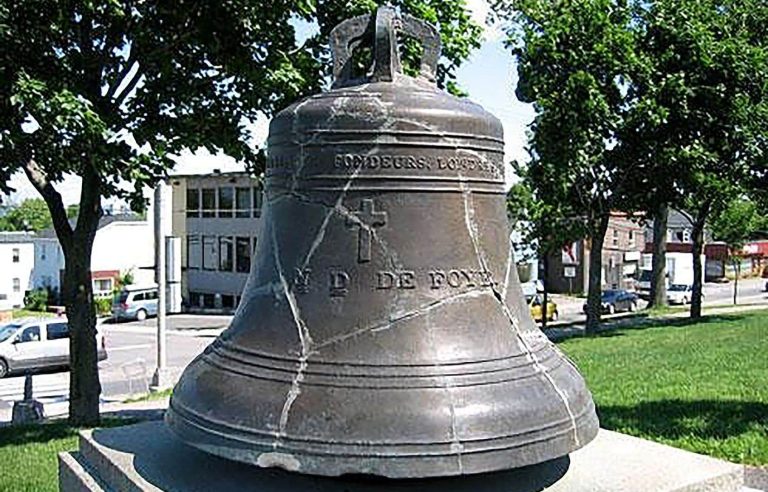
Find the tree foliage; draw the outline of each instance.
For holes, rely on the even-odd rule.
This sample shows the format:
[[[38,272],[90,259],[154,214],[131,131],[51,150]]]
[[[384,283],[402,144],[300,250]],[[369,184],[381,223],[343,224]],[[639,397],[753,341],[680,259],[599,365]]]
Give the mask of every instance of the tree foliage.
[[[538,115],[531,126],[531,166],[547,202],[564,204],[584,212],[593,250],[603,247],[599,221],[613,210],[647,213],[664,203],[689,211],[694,218],[694,257],[701,255],[705,220],[748,187],[756,188],[767,184],[766,141],[768,134],[768,55],[764,25],[768,22],[768,5],[759,0],[663,0],[643,1],[621,0],[503,0],[496,3],[509,21],[510,48],[517,58],[520,80],[517,90],[519,99],[533,102]],[[692,316],[700,315],[702,269],[697,265]],[[588,317],[588,330],[595,317]]]
[[[754,239],[759,232],[767,230],[768,222],[765,211],[760,209],[757,203],[745,196],[738,196],[726,204],[711,220],[709,226],[714,240],[726,243],[732,254],[738,255],[740,251],[749,240]]]
[[[0,219],[0,231],[30,231],[37,232],[46,229],[51,228],[52,224],[50,213],[45,201],[39,198],[27,199],[16,205],[7,206],[5,214]],[[78,205],[69,205],[66,210],[66,214],[69,219],[77,219]]]
[[[599,322],[600,306],[601,250],[611,211],[625,209],[628,198],[636,193],[638,187],[627,160],[622,158],[616,144],[625,117],[629,68],[636,63],[635,39],[631,33],[632,12],[625,2],[610,0],[594,0],[575,2],[552,2],[545,0],[517,0],[510,3],[505,2],[512,26],[508,43],[518,62],[519,82],[516,93],[520,100],[533,103],[537,115],[530,127],[530,160],[526,173],[540,200],[549,210],[563,210],[572,216],[582,218],[581,230],[590,238],[591,248],[587,330],[593,331]]]
[[[703,235],[705,224],[712,215],[716,215],[735,198],[740,197],[766,169],[765,141],[768,130],[768,47],[763,27],[768,21],[768,7],[764,2],[748,0],[658,0],[638,5],[638,45],[643,61],[636,73],[631,91],[636,100],[621,143],[629,155],[648,171],[650,198],[688,211],[692,217],[693,256],[696,260],[703,252]],[[691,316],[700,317],[703,272],[698,261],[694,261],[695,271]]]
[[[73,369],[70,384],[70,421],[79,424],[94,424],[98,419],[98,375],[96,367],[95,314],[88,268],[103,197],[118,197],[129,202],[133,210],[142,210],[145,187],[154,185],[174,164],[172,157],[185,149],[207,148],[212,153],[224,152],[260,172],[264,150],[254,147],[248,124],[262,114],[270,115],[302,96],[316,92],[326,85],[331,66],[326,34],[342,19],[373,10],[381,1],[359,0],[246,1],[242,0],[157,2],[107,1],[0,0],[0,191],[9,192],[8,179],[22,169],[48,205],[65,257],[64,296],[72,332],[69,345]],[[439,24],[444,48],[437,75],[440,86],[452,86],[456,68],[479,41],[480,27],[471,21],[463,0],[399,0],[392,3],[406,12]],[[78,174],[83,180],[76,224],[71,225],[56,185],[67,174]],[[296,21],[316,25],[318,29],[300,44]]]
[[[32,231],[34,232],[49,228],[52,223],[49,211],[44,200],[40,199],[26,199],[17,205],[10,207],[5,215],[0,218],[0,230],[5,231]]]

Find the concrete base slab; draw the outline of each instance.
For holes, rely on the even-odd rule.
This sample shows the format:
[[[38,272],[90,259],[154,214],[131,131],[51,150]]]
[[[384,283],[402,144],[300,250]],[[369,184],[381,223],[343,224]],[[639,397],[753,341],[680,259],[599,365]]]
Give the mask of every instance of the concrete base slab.
[[[79,453],[62,453],[59,457],[60,490],[64,492],[114,490],[149,491],[237,491],[250,490],[262,492],[340,492],[344,491],[377,492],[387,491],[452,492],[740,492],[744,482],[744,470],[742,466],[602,429],[593,442],[570,456],[539,465],[496,473],[424,480],[390,480],[364,476],[333,478],[308,476],[276,469],[257,468],[205,454],[178,441],[161,422],[147,422],[123,427],[81,432]]]

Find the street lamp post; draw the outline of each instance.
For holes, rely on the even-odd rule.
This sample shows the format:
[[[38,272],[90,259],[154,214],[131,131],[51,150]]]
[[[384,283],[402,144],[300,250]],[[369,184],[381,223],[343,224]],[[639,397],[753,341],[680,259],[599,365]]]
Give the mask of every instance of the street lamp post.
[[[166,338],[166,309],[167,305],[166,278],[166,240],[164,226],[164,190],[165,184],[161,181],[154,190],[154,232],[155,254],[155,276],[158,287],[157,332],[157,363],[150,387],[151,391],[159,391],[171,387],[172,382],[167,365]]]

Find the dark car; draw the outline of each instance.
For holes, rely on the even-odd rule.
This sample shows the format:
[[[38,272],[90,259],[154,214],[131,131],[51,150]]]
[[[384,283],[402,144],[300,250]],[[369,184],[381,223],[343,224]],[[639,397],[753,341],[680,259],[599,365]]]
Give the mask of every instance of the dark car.
[[[601,296],[601,309],[602,313],[613,314],[618,312],[629,311],[631,312],[636,310],[638,306],[638,296],[636,293],[624,290],[617,290],[605,290]],[[584,306],[584,311],[586,314],[587,308],[586,303]]]

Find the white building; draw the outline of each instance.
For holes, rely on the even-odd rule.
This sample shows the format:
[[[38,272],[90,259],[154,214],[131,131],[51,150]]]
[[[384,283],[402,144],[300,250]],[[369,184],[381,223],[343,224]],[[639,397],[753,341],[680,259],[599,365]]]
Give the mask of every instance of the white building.
[[[35,253],[33,244],[31,240],[32,235],[22,232],[1,232],[0,237],[0,310],[5,310],[23,307],[25,292],[31,288],[32,282]]]
[[[258,241],[262,203],[262,191],[258,180],[243,172],[205,174],[203,175],[179,175],[170,177],[171,211],[172,235],[182,239],[182,295],[189,310],[233,311],[238,304],[251,267],[252,256]]]
[[[128,272],[133,274],[135,283],[151,283],[154,279],[154,254],[153,231],[150,223],[135,216],[118,215],[102,217],[97,230],[91,257],[91,271],[94,293],[98,297],[111,296],[119,276]],[[41,232],[33,238],[35,246],[34,277],[34,288],[49,288],[60,291],[65,263],[64,256],[54,231],[50,229]]]

